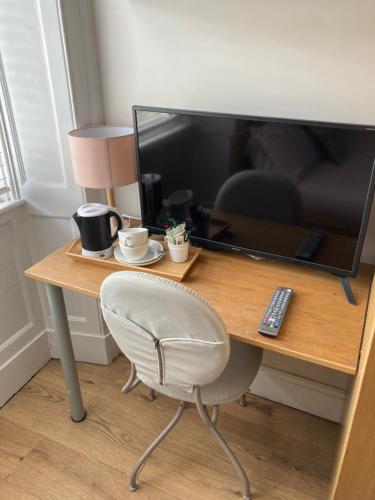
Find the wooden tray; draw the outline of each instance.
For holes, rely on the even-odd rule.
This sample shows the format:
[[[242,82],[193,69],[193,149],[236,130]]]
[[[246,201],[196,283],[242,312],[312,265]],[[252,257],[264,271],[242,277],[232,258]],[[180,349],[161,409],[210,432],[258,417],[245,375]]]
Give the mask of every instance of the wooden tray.
[[[79,237],[73,241],[66,254],[77,260],[93,264],[93,263],[119,271],[128,269],[131,270],[149,273],[167,278],[176,281],[182,281],[197,258],[202,249],[194,247],[189,247],[189,251],[188,260],[183,263],[175,263],[171,260],[167,246],[161,241],[160,242],[164,248],[165,256],[159,261],[153,264],[146,266],[139,266],[132,264],[126,264],[118,262],[114,256],[107,259],[102,259],[83,256],[81,253],[81,242]],[[115,246],[119,245],[117,241],[114,245]]]

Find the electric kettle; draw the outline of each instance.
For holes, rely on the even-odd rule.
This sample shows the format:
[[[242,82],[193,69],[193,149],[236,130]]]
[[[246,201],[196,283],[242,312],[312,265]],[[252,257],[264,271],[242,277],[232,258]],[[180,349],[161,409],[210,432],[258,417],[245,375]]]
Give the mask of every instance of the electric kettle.
[[[112,244],[117,238],[118,232],[123,226],[121,215],[111,207],[97,203],[89,203],[80,207],[72,216],[79,229],[81,239],[82,251],[82,255],[89,257],[101,258],[105,259],[109,257],[113,254],[113,249]],[[113,235],[111,231],[111,219],[113,216],[117,221],[117,227]]]

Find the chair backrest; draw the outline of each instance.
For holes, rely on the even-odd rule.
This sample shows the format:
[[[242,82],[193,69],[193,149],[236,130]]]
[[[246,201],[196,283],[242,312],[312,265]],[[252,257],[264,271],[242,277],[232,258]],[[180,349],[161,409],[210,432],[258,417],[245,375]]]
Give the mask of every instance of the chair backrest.
[[[215,203],[215,209],[282,223],[299,225],[303,220],[303,206],[302,199],[297,187],[287,178],[281,175],[257,170],[246,170],[233,175],[225,182],[218,193]]]
[[[230,343],[228,334],[222,321],[216,312],[197,294],[185,286],[169,280],[145,273],[123,271],[112,274],[103,281],[100,294],[103,316],[115,341],[121,350],[135,366],[138,378],[148,385],[159,383],[189,390],[196,385],[201,386],[211,383],[220,376],[228,362],[230,353]]]

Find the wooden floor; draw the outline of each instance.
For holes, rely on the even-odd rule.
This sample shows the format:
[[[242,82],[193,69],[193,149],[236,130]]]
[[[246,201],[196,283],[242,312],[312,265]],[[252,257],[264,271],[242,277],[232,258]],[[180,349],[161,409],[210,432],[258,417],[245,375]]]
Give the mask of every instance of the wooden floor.
[[[159,395],[155,402],[147,401],[145,386],[139,386],[131,394],[124,396],[120,391],[128,372],[128,363],[120,356],[110,367],[79,363],[79,374],[88,415],[84,422],[77,424],[71,422],[60,365],[57,361],[52,361],[43,369],[10,401],[0,411],[0,498],[8,500],[39,499],[130,499],[216,500],[241,498],[239,481],[230,463],[204,427],[194,410],[188,410],[176,428],[157,450],[141,472],[139,491],[131,494],[127,488],[130,468],[145,448],[174,414],[178,402]],[[335,451],[339,430],[336,424],[324,420],[254,396],[249,396],[249,405],[244,409],[236,403],[223,405],[218,426],[240,459],[251,480],[254,500],[293,500],[324,499]]]

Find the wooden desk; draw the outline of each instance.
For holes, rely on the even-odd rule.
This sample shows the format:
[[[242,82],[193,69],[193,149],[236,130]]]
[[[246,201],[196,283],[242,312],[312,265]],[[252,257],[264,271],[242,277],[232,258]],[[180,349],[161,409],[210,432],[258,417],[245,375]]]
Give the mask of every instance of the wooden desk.
[[[212,304],[222,317],[231,336],[238,340],[293,357],[352,374],[356,371],[359,350],[372,272],[372,266],[361,265],[358,276],[351,283],[358,306],[352,306],[347,302],[339,279],[328,274],[288,264],[266,260],[255,261],[249,257],[223,252],[203,250],[197,262],[183,283],[196,291]],[[79,262],[65,255],[68,245],[59,249],[28,269],[25,273],[28,277],[87,295],[98,298],[102,281],[113,271],[100,266]],[[275,339],[269,339],[258,334],[257,327],[275,288],[279,285],[291,286],[294,290],[294,295],[290,304],[279,337]]]
[[[375,347],[373,343],[375,323],[373,310],[375,306],[375,290],[372,286],[371,307],[366,324],[361,360],[357,373],[357,368],[368,299],[373,271],[371,266],[361,265],[358,276],[350,281],[358,304],[354,306],[347,302],[339,279],[324,273],[296,266],[266,260],[255,261],[248,257],[232,254],[204,250],[184,283],[199,293],[212,304],[222,317],[231,336],[240,341],[351,374],[357,374],[342,443],[330,499],[345,500],[345,492],[349,486],[353,488],[360,474],[354,473],[348,486],[342,471],[348,469],[352,472],[358,460],[353,459],[358,446],[352,441],[357,432],[363,443],[358,452],[369,442],[368,436],[363,434],[363,427],[358,420],[371,400],[375,382],[371,382],[371,390],[366,392],[363,383],[371,367],[375,367]],[[84,420],[85,414],[75,364],[62,290],[64,288],[98,298],[101,284],[104,278],[112,272],[104,267],[78,262],[65,255],[67,244],[25,271],[26,276],[46,283],[56,333],[59,339],[62,365],[71,405],[71,414],[74,421]],[[277,285],[288,285],[295,291],[278,339],[268,339],[257,334],[257,327],[274,290]],[[374,417],[367,415],[369,422]],[[360,498],[373,498],[368,495]]]

